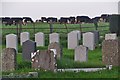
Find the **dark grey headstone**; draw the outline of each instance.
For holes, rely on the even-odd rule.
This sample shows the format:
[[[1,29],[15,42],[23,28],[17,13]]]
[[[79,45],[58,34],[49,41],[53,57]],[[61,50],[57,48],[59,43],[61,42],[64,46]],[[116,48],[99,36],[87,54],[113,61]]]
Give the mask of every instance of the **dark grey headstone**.
[[[23,59],[27,61],[31,61],[31,53],[36,51],[36,42],[35,42],[31,40],[26,40],[28,41],[23,42],[22,49],[22,53]]]
[[[113,14],[109,16],[110,31],[112,33],[117,33],[117,35],[120,35],[120,26],[119,28],[120,24],[120,14]]]
[[[94,37],[95,40],[95,44],[98,44],[99,42],[99,31],[92,31],[94,34],[95,39]]]
[[[7,48],[3,50],[2,57],[2,71],[12,71],[16,69],[17,61],[16,50],[13,48]]]

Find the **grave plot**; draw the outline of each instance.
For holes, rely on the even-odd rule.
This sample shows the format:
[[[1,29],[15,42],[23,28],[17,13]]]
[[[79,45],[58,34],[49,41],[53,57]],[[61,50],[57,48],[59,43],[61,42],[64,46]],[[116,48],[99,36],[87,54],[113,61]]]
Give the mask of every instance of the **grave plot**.
[[[80,78],[81,76],[86,78],[92,77],[90,76],[97,77],[101,76],[103,77],[113,77],[112,74],[116,73],[118,73],[114,70],[117,69],[111,66],[116,66],[117,63],[118,65],[117,58],[119,56],[117,52],[118,51],[119,53],[119,45],[116,44],[120,42],[115,41],[113,40],[117,38],[114,36],[113,38],[111,35],[113,41],[109,41],[118,46],[112,48],[108,46],[108,43],[111,47],[112,45],[112,44],[106,41],[102,43],[107,44],[107,45],[103,47],[103,54],[100,47],[94,48],[97,43],[99,40],[98,32],[93,30],[94,31],[89,30],[90,34],[85,37],[87,38],[83,40],[83,36],[84,37],[80,31],[79,30],[79,25],[75,24],[74,26],[70,24],[66,24],[69,25],[70,25],[71,28],[76,27],[78,27],[78,29],[72,30],[73,36],[69,37],[68,41],[67,39],[68,37],[67,33],[65,34],[64,32],[61,36],[61,33],[54,34],[54,36],[50,38],[50,34],[48,34],[44,33],[41,29],[39,30],[36,29],[35,34],[33,34],[33,31],[27,31],[32,35],[29,35],[25,41],[22,42],[22,47],[21,44],[13,44],[17,46],[16,47],[12,47],[16,50],[15,48],[18,47],[21,47],[17,50],[20,51],[16,56],[18,57],[12,56],[10,54],[6,54],[10,57],[12,57],[12,60],[9,60],[11,58],[4,59],[4,63],[5,61],[7,62],[8,60],[11,61],[10,65],[11,64],[13,65],[11,69],[5,67],[3,67],[7,69],[8,73],[3,72],[3,74],[6,74],[11,75],[15,77],[21,77],[22,74],[24,78],[25,77],[30,77],[31,75],[37,77],[35,78],[48,77],[52,77],[50,78],[59,77],[76,77]],[[72,47],[72,49],[67,49],[69,48],[65,45],[69,43]],[[79,40],[83,41],[86,45],[86,46],[82,44],[79,44]],[[106,51],[110,49],[111,50],[113,51],[109,52],[112,54],[109,56],[108,52]],[[69,28],[68,30],[68,34],[71,33],[70,31],[72,31]],[[15,58],[14,61],[16,61],[16,63],[13,63],[13,60],[14,57],[16,57]],[[36,52],[36,48],[40,50]],[[24,62],[24,61],[28,61],[30,62],[28,63]],[[16,70],[16,66],[14,65],[18,65],[18,67]],[[65,36],[64,40],[63,38],[62,35],[63,36]],[[107,40],[111,39],[111,38],[107,38]],[[111,63],[107,62],[110,61],[111,59]],[[56,24],[58,28],[59,25]],[[47,26],[46,24],[43,28]],[[108,58],[103,58],[104,56]],[[31,61],[33,63],[29,64]],[[31,27],[29,26],[24,26],[27,27]],[[50,31],[45,31],[45,32],[49,32]],[[40,26],[39,27],[36,26],[38,29]],[[8,41],[9,43],[9,39],[7,39]],[[49,43],[50,41],[51,39],[51,43]],[[55,33],[57,33],[56,32],[52,31]],[[62,47],[61,49],[60,44]],[[113,57],[112,55],[116,55],[114,56]],[[110,71],[106,70],[109,69]],[[46,46],[44,45],[45,43],[46,45]],[[56,54],[56,55],[53,54],[57,53]],[[15,60],[16,58],[18,59],[16,60]],[[114,64],[112,63],[113,61],[114,63]],[[7,63],[6,63],[7,65],[9,64]],[[84,24],[87,25],[89,24]],[[63,26],[62,24],[61,27]],[[67,31],[62,31],[65,32]],[[112,60],[111,57],[111,55],[112,57]],[[53,73],[56,72],[58,73]],[[88,72],[90,73],[85,73]],[[107,73],[109,72],[110,74]],[[15,76],[13,75],[16,74]],[[86,74],[88,75],[83,75]],[[96,74],[95,76],[93,75]],[[94,34],[94,38],[93,36]],[[22,51],[22,55],[21,53]],[[31,54],[32,52],[32,56]]]

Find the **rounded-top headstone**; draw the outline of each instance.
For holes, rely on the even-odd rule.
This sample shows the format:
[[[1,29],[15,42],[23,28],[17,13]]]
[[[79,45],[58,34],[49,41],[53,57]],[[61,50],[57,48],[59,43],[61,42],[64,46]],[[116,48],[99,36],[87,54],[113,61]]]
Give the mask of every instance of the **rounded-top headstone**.
[[[39,32],[35,34],[35,41],[37,46],[44,46],[45,44],[44,33],[40,32]]]
[[[7,35],[6,36],[6,48],[12,48],[16,49],[17,52],[18,46],[18,42],[17,35],[13,34],[9,34]]]
[[[22,32],[20,35],[20,42],[22,46],[23,42],[27,41],[28,39],[29,41],[30,34],[29,36],[29,32]]]

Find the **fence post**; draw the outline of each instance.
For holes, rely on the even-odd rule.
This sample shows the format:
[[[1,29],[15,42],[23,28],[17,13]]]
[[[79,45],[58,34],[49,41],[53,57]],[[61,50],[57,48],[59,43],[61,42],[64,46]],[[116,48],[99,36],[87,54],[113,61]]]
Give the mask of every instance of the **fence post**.
[[[33,29],[34,27],[33,32],[35,36],[35,23],[33,23]]]
[[[66,23],[64,24],[67,31],[68,34],[68,29]]]
[[[49,25],[50,27],[50,33],[53,33],[53,25],[50,21]]]

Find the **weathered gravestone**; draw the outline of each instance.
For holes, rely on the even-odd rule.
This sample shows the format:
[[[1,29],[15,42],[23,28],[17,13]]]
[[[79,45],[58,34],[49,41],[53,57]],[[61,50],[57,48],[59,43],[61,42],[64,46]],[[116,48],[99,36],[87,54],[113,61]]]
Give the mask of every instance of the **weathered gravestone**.
[[[22,53],[23,59],[27,61],[31,61],[31,53],[36,51],[36,42],[35,42],[31,40],[26,40],[28,41],[23,42],[22,49]]]
[[[82,45],[78,46],[75,48],[75,54],[74,59],[75,61],[84,62],[88,60],[88,48]]]
[[[99,31],[92,31],[92,33],[94,33],[95,44],[97,45],[99,42]]]
[[[13,34],[9,34],[7,35],[6,36],[6,48],[12,48],[16,49],[16,52],[18,47],[18,42],[17,35]]]
[[[73,31],[69,33],[68,34],[68,49],[75,49],[75,47],[77,47],[79,43],[78,34],[77,32]]]
[[[16,50],[13,48],[7,48],[3,50],[2,55],[2,71],[12,71],[16,69],[17,61]]]
[[[57,59],[61,59],[62,57],[62,49],[59,43],[55,42],[53,42],[48,46],[48,50],[52,49],[56,49],[56,51]]]
[[[20,42],[22,46],[23,42],[27,41],[28,39],[29,41],[30,34],[29,36],[29,32],[22,32],[20,35]]]
[[[32,53],[31,52],[32,64],[32,68],[37,69],[41,69],[55,71],[53,70],[57,69],[56,58],[56,53],[55,55],[56,52],[49,50],[38,51],[40,50],[36,51],[38,52]]]
[[[60,43],[59,42],[59,34],[57,33],[51,33],[53,34],[49,34],[49,43],[56,42]]]
[[[104,64],[109,65],[120,66],[120,40],[116,39],[114,40],[104,40],[102,44],[102,60]]]
[[[90,32],[86,32],[88,33],[83,33],[83,45],[87,47],[88,47],[89,50],[94,50],[95,48],[95,41],[94,36],[95,38],[94,33]]]
[[[117,39],[117,34],[116,33],[112,34],[114,33],[110,34],[105,34],[105,40],[110,40],[113,39],[111,40]]]
[[[40,32],[39,32],[35,34],[35,41],[37,46],[44,46],[45,44],[44,33]]]

